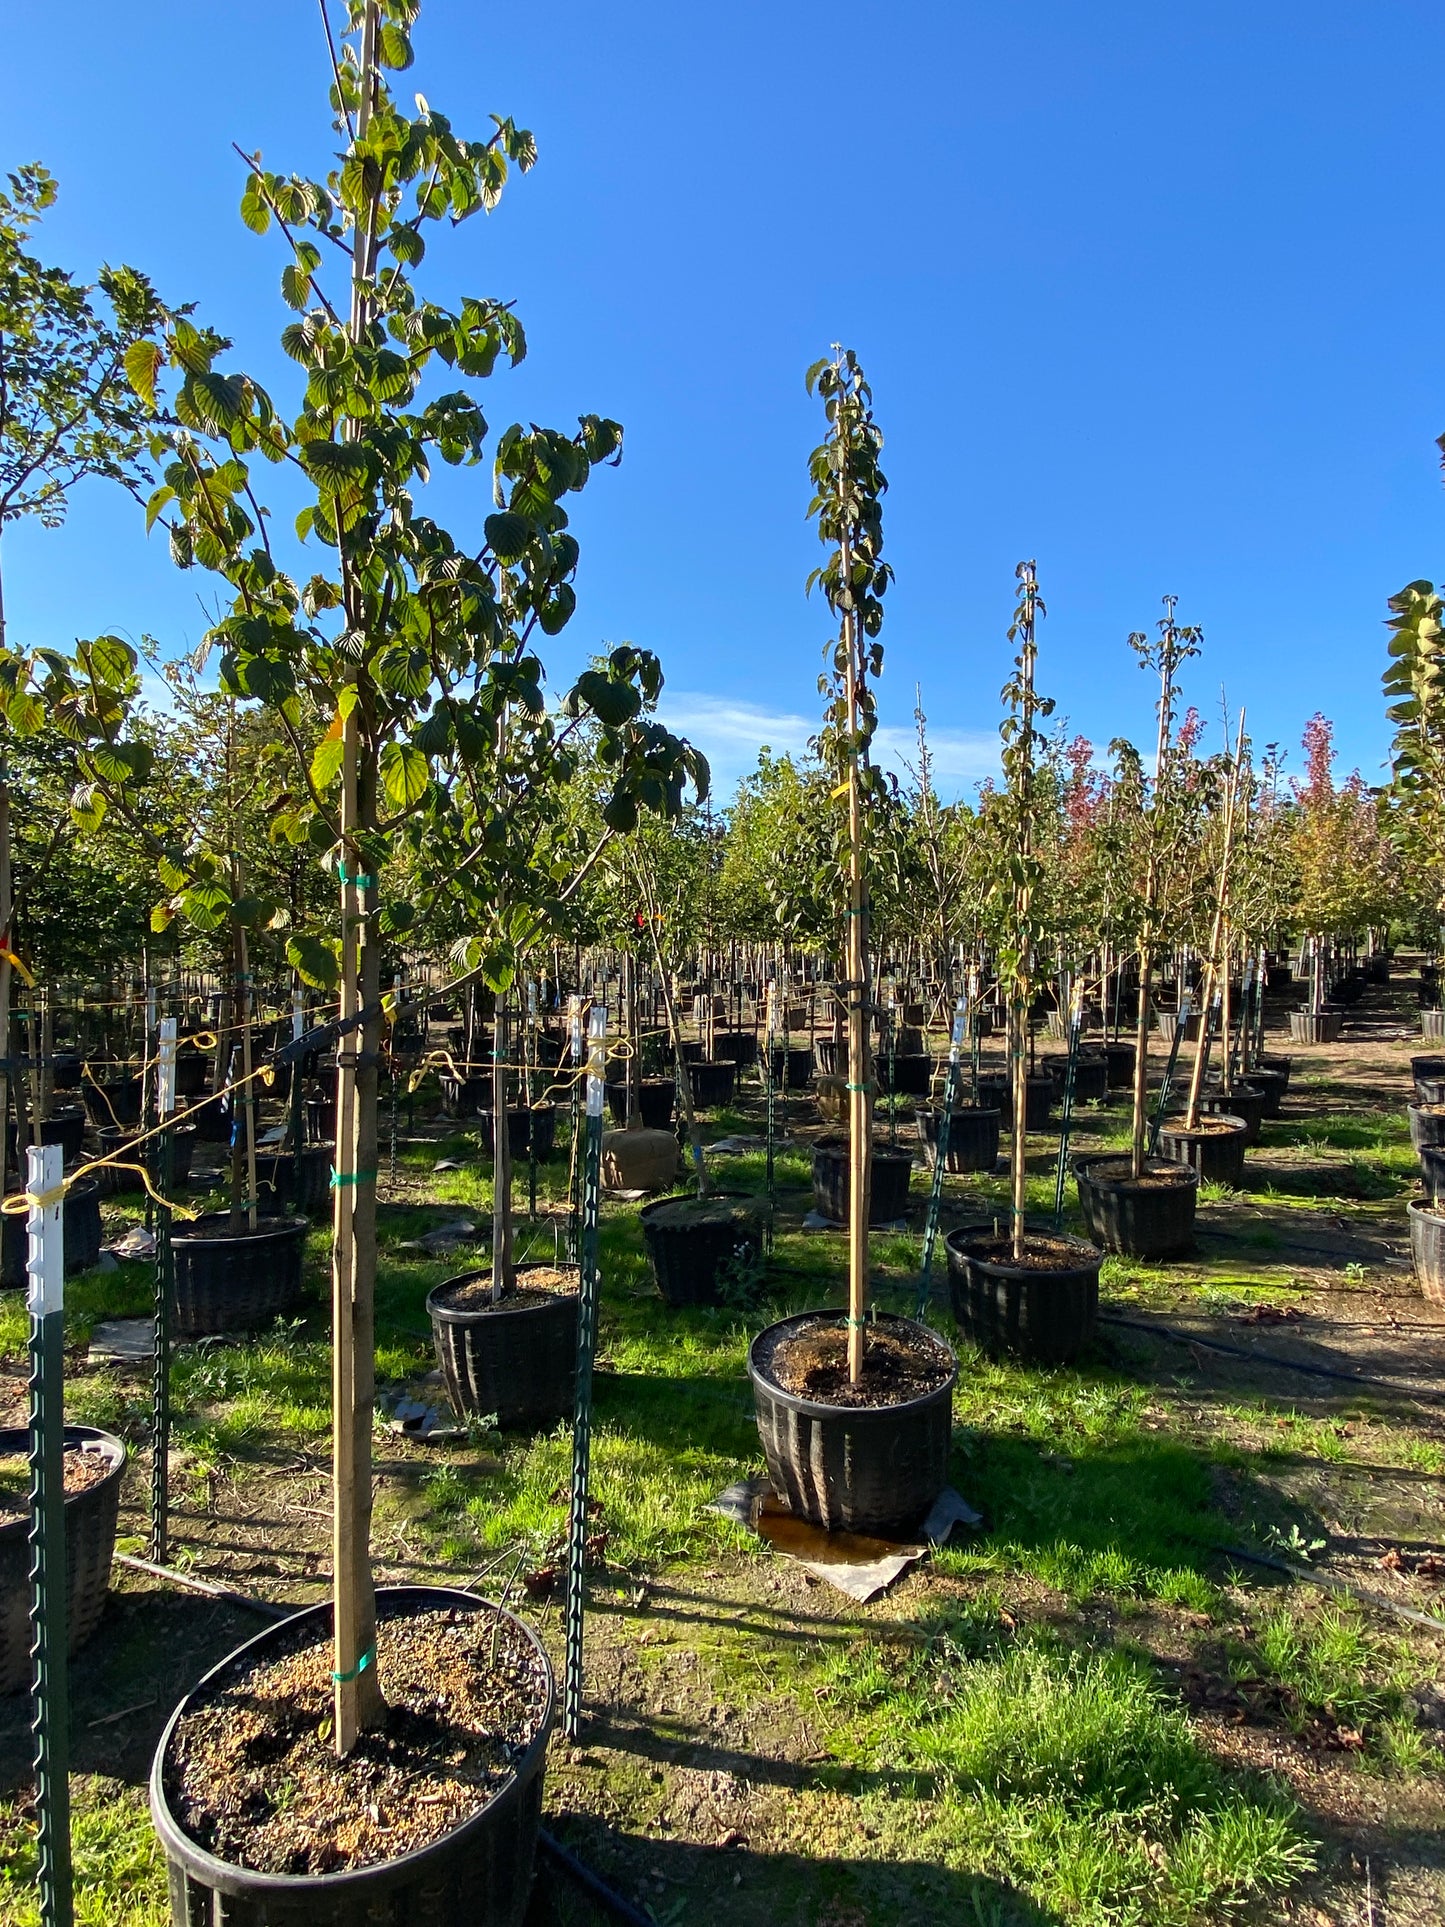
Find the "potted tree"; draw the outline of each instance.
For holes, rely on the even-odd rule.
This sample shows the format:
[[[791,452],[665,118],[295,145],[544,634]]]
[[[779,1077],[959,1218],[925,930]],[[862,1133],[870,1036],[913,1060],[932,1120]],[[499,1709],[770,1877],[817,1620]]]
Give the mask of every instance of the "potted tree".
[[[849,1124],[847,1312],[809,1312],[769,1326],[753,1341],[748,1362],[770,1483],[795,1513],[825,1527],[869,1531],[921,1519],[946,1481],[956,1363],[950,1350],[927,1328],[903,1318],[868,1316],[868,1245],[872,1141],[868,828],[871,806],[885,786],[868,757],[877,715],[870,681],[881,672],[883,599],[892,571],[882,557],[882,437],[873,415],[871,391],[853,352],[843,351],[809,369],[808,387],[823,399],[829,432],[809,464],[815,493],[810,507],[829,557],[808,581],[819,585],[839,628],[825,648],[827,706],[819,746],[844,809],[835,813],[838,868],[848,881],[843,940],[846,968]]]
[[[1075,1161],[1079,1200],[1088,1234],[1101,1248],[1137,1258],[1156,1259],[1178,1255],[1191,1247],[1200,1174],[1192,1165],[1148,1155],[1148,1052],[1152,1007],[1152,978],[1164,940],[1176,916],[1188,866],[1183,859],[1196,829],[1198,791],[1189,787],[1190,742],[1175,729],[1178,673],[1183,663],[1200,651],[1201,631],[1175,622],[1176,598],[1169,596],[1154,640],[1137,631],[1128,639],[1142,666],[1159,677],[1153,783],[1147,781],[1139,753],[1123,741],[1116,743],[1115,801],[1119,817],[1130,826],[1135,888],[1120,911],[1120,930],[1133,948],[1137,975],[1130,1150],[1127,1158],[1100,1156]]]
[[[1040,771],[1037,717],[1052,713],[1053,700],[1038,696],[1035,683],[1037,619],[1044,613],[1033,561],[1018,564],[1019,597],[1008,638],[1018,646],[1013,675],[1002,693],[1007,712],[1001,729],[1005,786],[998,799],[999,847],[1004,856],[997,899],[1003,910],[997,965],[1007,1008],[1012,1109],[1010,1158],[1011,1226],[1001,1237],[992,1226],[964,1226],[946,1240],[953,1311],[961,1330],[986,1352],[1010,1351],[1051,1363],[1072,1360],[1093,1335],[1100,1257],[1090,1244],[1058,1233],[1030,1233],[1027,1224],[1028,1043],[1039,949],[1044,936],[1037,905],[1044,872],[1039,857],[1040,817],[1049,784]]]

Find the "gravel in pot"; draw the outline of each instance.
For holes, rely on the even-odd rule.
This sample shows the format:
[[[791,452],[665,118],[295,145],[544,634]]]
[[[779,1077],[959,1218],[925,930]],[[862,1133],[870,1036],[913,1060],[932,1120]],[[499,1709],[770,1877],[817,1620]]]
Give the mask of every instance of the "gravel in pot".
[[[66,1426],[64,1433],[64,1508],[68,1650],[74,1654],[96,1629],[107,1598],[126,1449],[120,1439],[89,1426]],[[29,1620],[31,1586],[29,1433],[25,1427],[0,1429],[0,1694],[10,1695],[28,1688],[31,1678],[31,1636]]]
[[[426,1302],[438,1361],[453,1409],[460,1414],[494,1418],[504,1429],[549,1425],[573,1413],[580,1279],[576,1266],[558,1267],[539,1263],[516,1266],[514,1286],[494,1303],[490,1268],[469,1272],[445,1281],[430,1292]]]
[[[962,1336],[992,1356],[1008,1353],[1039,1364],[1072,1363],[1093,1336],[1097,1313],[1100,1252],[1082,1240],[1057,1234],[1028,1233],[1022,1257],[1016,1260],[1008,1231],[969,1225],[951,1233],[946,1240],[951,1306]]]
[[[706,1197],[666,1197],[644,1207],[639,1215],[646,1250],[661,1297],[671,1308],[720,1305],[726,1296],[750,1291],[762,1271],[766,1202],[756,1196],[715,1192]]]
[[[278,1318],[294,1315],[301,1303],[305,1239],[311,1226],[304,1218],[262,1219],[254,1231],[243,1221],[240,1230],[232,1231],[229,1211],[174,1225],[172,1235],[176,1336],[186,1338],[209,1334],[261,1330]]]
[[[947,1482],[957,1364],[951,1350],[932,1331],[910,1320],[878,1314],[866,1326],[864,1380],[855,1388],[848,1379],[846,1314],[825,1311],[801,1313],[768,1327],[754,1340],[748,1357],[759,1431],[772,1488],[795,1515],[830,1530],[876,1533],[917,1527]]]
[[[389,1707],[381,1727],[339,1760],[331,1742],[331,1605],[313,1606],[254,1637],[213,1670],[182,1700],[162,1734],[150,1779],[151,1815],[167,1859],[174,1922],[262,1927],[519,1927],[528,1903],[555,1696],[550,1665],[535,1635],[519,1619],[466,1592],[399,1586],[377,1591],[377,1663]]]
[[[1092,1242],[1105,1251],[1142,1260],[1156,1260],[1181,1256],[1192,1248],[1200,1177],[1194,1166],[1165,1159],[1147,1159],[1140,1179],[1132,1177],[1132,1161],[1128,1156],[1091,1154],[1074,1159],[1076,1184],[1085,1228]]]

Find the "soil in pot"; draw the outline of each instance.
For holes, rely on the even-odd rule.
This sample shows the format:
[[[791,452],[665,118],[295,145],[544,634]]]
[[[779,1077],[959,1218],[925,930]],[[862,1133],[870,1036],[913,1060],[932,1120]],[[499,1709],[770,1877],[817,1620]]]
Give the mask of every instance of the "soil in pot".
[[[108,1589],[126,1450],[119,1438],[93,1428],[67,1425],[64,1436],[64,1503],[68,1648],[73,1653],[93,1633],[103,1611]],[[31,1674],[28,1432],[23,1427],[0,1430],[0,1694],[18,1693],[29,1685]]]
[[[1015,1259],[1009,1234],[968,1226],[950,1234],[946,1242],[952,1310],[963,1336],[991,1355],[1010,1353],[1038,1363],[1072,1363],[1093,1335],[1097,1314],[1099,1269],[1103,1255],[1092,1246],[1072,1237],[1029,1233],[1021,1256]]]
[[[1244,1120],[1232,1115],[1202,1116],[1193,1128],[1187,1128],[1181,1123],[1167,1123],[1159,1134],[1159,1154],[1176,1162],[1192,1165],[1198,1172],[1201,1182],[1213,1182],[1237,1188],[1242,1187],[1247,1128]]]
[[[892,1223],[907,1215],[912,1150],[876,1142],[873,1148],[868,1222],[874,1227]],[[814,1141],[812,1165],[814,1200],[818,1213],[837,1225],[847,1223],[851,1188],[850,1161],[847,1139],[824,1135]]]
[[[460,1275],[434,1288],[426,1300],[437,1356],[454,1411],[480,1417],[494,1416],[501,1427],[531,1427],[569,1416],[573,1410],[579,1300],[578,1268],[538,1264],[516,1266],[516,1284],[494,1303],[490,1268]]]
[[[310,1225],[304,1218],[262,1219],[253,1232],[243,1220],[240,1230],[232,1230],[229,1213],[215,1213],[172,1229],[176,1333],[180,1337],[262,1329],[278,1318],[293,1315],[301,1303],[304,1248]]]
[[[950,1119],[946,1170],[952,1174],[992,1171],[997,1163],[1002,1115],[997,1108],[957,1106]],[[915,1124],[919,1142],[923,1147],[925,1161],[931,1170],[936,1163],[936,1148],[942,1113],[920,1108],[915,1111]]]
[[[541,1787],[541,1770],[554,1704],[551,1670],[535,1638],[511,1615],[457,1592],[405,1588],[378,1592],[377,1660],[388,1704],[384,1722],[341,1759],[331,1745],[331,1607],[314,1608],[263,1634],[210,1674],[181,1705],[162,1739],[151,1777],[152,1812],[172,1866],[173,1898],[181,1870],[184,1919],[210,1919],[207,1873],[226,1874],[246,1897],[245,1873],[260,1875],[244,1918],[269,1923],[273,1901],[287,1922],[384,1919],[427,1927],[516,1922],[525,1904]],[[490,1807],[500,1828],[517,1833],[503,1856],[492,1830],[476,1824]],[[337,1880],[374,1869],[375,1881]],[[288,1881],[280,1894],[267,1883],[279,1876]],[[409,1870],[406,1857],[426,1855]]]
[[[1182,1255],[1192,1247],[1199,1183],[1198,1172],[1190,1165],[1163,1159],[1148,1160],[1139,1179],[1132,1178],[1132,1161],[1126,1156],[1091,1155],[1075,1160],[1075,1175],[1082,1215],[1090,1239],[1103,1250],[1138,1259],[1161,1259]]]
[[[767,1329],[754,1340],[749,1359],[758,1423],[771,1485],[794,1515],[830,1530],[872,1533],[917,1526],[947,1481],[956,1362],[949,1348],[929,1330],[906,1319],[877,1315],[865,1331],[865,1368],[861,1387],[849,1385],[846,1363],[847,1317],[834,1311],[797,1314]]]
[[[761,1198],[716,1192],[708,1197],[665,1198],[643,1208],[640,1217],[646,1250],[661,1297],[671,1308],[720,1305],[726,1297],[751,1295],[762,1272],[765,1205]]]

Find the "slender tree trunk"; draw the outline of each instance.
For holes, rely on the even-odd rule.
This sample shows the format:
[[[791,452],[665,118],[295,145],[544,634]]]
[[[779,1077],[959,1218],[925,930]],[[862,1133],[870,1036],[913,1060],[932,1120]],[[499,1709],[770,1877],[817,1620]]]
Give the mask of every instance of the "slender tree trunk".
[[[849,1297],[848,1360],[850,1384],[860,1384],[864,1366],[864,1320],[867,1306],[872,1147],[872,1090],[869,1011],[870,995],[867,888],[865,879],[861,791],[857,749],[858,711],[857,634],[852,612],[844,612],[847,724],[850,740],[848,763],[848,907],[846,941],[848,988],[848,1058],[847,1073],[850,1173],[849,1208]],[[841,546],[844,581],[851,580],[851,553],[846,540]]]
[[[513,1279],[513,1232],[511,1202],[512,1166],[508,1115],[507,1044],[508,993],[499,991],[495,1001],[492,1086],[493,1162],[492,1253],[492,1301],[498,1304]]]

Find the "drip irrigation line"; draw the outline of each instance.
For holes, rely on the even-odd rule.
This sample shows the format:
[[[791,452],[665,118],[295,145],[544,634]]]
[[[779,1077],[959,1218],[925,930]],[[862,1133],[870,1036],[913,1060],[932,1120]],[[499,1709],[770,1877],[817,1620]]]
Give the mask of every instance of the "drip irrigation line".
[[[253,1612],[278,1622],[305,1608],[299,1607],[285,1607],[242,1593],[133,1555],[116,1553],[114,1557],[115,1562],[168,1583]]]
[[[538,1848],[554,1865],[603,1908],[613,1918],[624,1923],[626,1927],[655,1927],[656,1915],[641,1912],[632,1902],[611,1886],[545,1829],[538,1832]]]
[[[1239,1546],[1217,1545],[1213,1549],[1218,1553],[1285,1574],[1295,1580],[1345,1595],[1437,1634],[1445,1635],[1445,1620],[1400,1603],[1383,1594],[1333,1574],[1317,1570],[1271,1555],[1262,1554]]]
[[[1133,1319],[1100,1311],[1098,1322],[1171,1339],[1178,1344],[1193,1346],[1259,1364],[1358,1386],[1377,1386],[1396,1395],[1428,1403],[1439,1403],[1445,1395],[1366,1373],[1354,1373],[1229,1344],[1158,1322]]]

